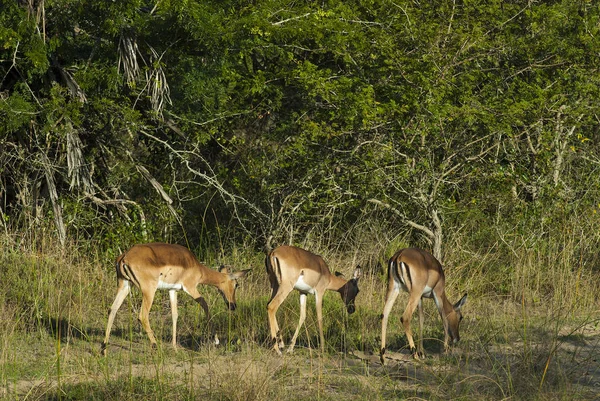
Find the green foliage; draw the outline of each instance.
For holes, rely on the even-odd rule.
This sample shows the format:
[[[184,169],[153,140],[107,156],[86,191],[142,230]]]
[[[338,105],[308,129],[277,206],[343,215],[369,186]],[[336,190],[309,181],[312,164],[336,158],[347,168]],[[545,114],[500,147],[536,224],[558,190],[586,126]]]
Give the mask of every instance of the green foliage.
[[[109,248],[116,237],[107,233],[131,230],[128,241],[153,238],[221,243],[225,237],[235,242],[254,237],[258,248],[270,234],[279,242],[290,242],[329,227],[332,239],[341,236],[356,220],[378,213],[401,233],[422,226],[411,238],[422,244],[441,241],[476,210],[479,224],[492,227],[499,214],[510,221],[531,215],[559,221],[565,205],[576,204],[569,212],[582,213],[597,202],[597,184],[580,178],[593,176],[597,166],[599,74],[598,9],[587,2],[522,3],[469,1],[460,3],[328,2],[320,4],[288,4],[275,0],[256,3],[176,1],[158,2],[130,1],[120,2],[58,0],[47,4],[22,5],[5,1],[0,16],[0,118],[2,174],[0,197],[12,225],[24,227],[31,221],[35,203],[46,212],[61,204],[67,213],[66,228],[70,237],[104,237]],[[53,180],[59,199],[49,197]]]

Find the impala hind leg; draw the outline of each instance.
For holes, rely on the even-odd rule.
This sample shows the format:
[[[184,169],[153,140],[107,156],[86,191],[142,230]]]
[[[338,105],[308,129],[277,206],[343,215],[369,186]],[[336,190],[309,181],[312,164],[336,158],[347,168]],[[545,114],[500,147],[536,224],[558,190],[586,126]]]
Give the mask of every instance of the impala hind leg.
[[[281,335],[276,316],[276,313],[279,307],[294,288],[291,286],[279,286],[277,292],[270,301],[267,306],[268,315],[268,319],[270,328],[271,339],[273,343],[274,350],[281,355],[281,351],[284,347],[283,339]]]
[[[384,362],[385,364],[384,356],[386,349],[386,342],[387,326],[389,315],[396,300],[399,294],[399,290],[393,288],[392,292],[389,292],[387,297],[382,316],[382,332],[381,339],[380,360],[383,366]]]
[[[408,303],[404,313],[403,314],[401,320],[408,340],[411,353],[415,359],[419,359],[419,355],[415,346],[414,340],[410,324],[413,315],[420,302],[421,296],[420,297],[421,291],[413,289],[413,290],[410,294]]]
[[[150,340],[152,349],[156,347],[157,342],[149,323],[149,312],[152,305],[156,289],[147,289],[142,291],[142,302],[140,310],[139,320],[142,326],[146,332]]]
[[[118,279],[118,287],[117,294],[114,300],[109,313],[108,321],[104,340],[101,346],[101,350],[100,351],[102,355],[106,355],[106,348],[108,344],[112,326],[117,312],[120,307],[130,291],[130,286],[129,281]]]

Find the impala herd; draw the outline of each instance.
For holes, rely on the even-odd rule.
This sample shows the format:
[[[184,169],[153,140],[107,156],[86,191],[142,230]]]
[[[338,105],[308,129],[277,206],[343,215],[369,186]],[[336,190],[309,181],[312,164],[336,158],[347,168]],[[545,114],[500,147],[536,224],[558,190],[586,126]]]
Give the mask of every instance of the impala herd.
[[[236,309],[235,293],[238,279],[246,275],[250,269],[232,273],[225,267],[213,270],[200,263],[194,254],[183,246],[161,243],[137,244],[116,259],[117,294],[111,307],[101,353],[105,355],[115,315],[129,293],[132,284],[140,289],[142,296],[139,320],[150,340],[152,346],[156,346],[156,339],[149,323],[149,312],[157,290],[169,290],[172,318],[172,345],[177,350],[176,331],[178,314],[177,307],[177,291],[182,290],[200,304],[208,319],[210,315],[207,303],[197,290],[199,283],[217,287],[230,311]],[[382,317],[382,326],[380,360],[383,365],[385,361],[387,321],[394,303],[401,289],[409,293],[408,304],[401,318],[413,358],[418,359],[424,356],[422,331],[423,321],[422,298],[433,298],[441,317],[444,328],[444,352],[449,350],[450,342],[455,343],[459,341],[459,324],[462,319],[461,308],[466,302],[466,293],[454,306],[447,298],[445,292],[445,276],[440,262],[428,252],[417,248],[408,248],[397,251],[388,261],[388,287]],[[322,312],[323,297],[327,290],[339,292],[349,314],[355,312],[355,298],[359,292],[358,283],[362,270],[357,266],[351,279],[347,280],[338,273],[332,274],[322,257],[300,248],[292,246],[280,246],[267,252],[265,264],[272,290],[272,294],[267,306],[271,340],[275,351],[280,355],[285,346],[277,320],[276,314],[280,305],[294,289],[300,292],[300,317],[298,325],[289,345],[288,352],[292,352],[301,327],[306,317],[307,295],[315,295],[321,349],[324,351]],[[419,311],[419,342],[416,348],[409,322],[417,307]]]

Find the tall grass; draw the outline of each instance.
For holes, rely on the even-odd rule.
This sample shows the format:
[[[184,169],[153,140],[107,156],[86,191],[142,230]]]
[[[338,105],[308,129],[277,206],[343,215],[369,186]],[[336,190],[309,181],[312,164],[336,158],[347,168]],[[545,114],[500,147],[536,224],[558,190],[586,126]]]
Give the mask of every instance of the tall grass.
[[[293,355],[276,356],[270,349],[266,310],[270,292],[261,254],[246,246],[225,246],[212,254],[204,249],[204,258],[208,265],[230,264],[239,269],[253,267],[252,273],[239,282],[237,312],[229,312],[214,288],[199,287],[213,314],[209,323],[195,301],[181,295],[178,337],[181,349],[175,353],[170,346],[170,312],[167,293],[158,293],[149,318],[160,345],[152,352],[147,337],[136,321],[141,297],[135,289],[117,314],[107,358],[99,356],[108,310],[117,289],[112,255],[92,252],[85,244],[72,244],[63,249],[48,236],[1,237],[0,272],[0,396],[9,399],[218,399],[237,400],[260,399],[384,399],[407,397],[430,399],[587,399],[600,396],[600,372],[594,360],[600,350],[599,305],[596,295],[600,281],[595,253],[598,237],[580,235],[569,225],[553,232],[513,231],[498,232],[497,241],[482,246],[463,231],[448,237],[444,259],[447,275],[447,291],[452,301],[469,291],[460,343],[449,355],[441,354],[442,326],[433,303],[425,300],[425,347],[429,358],[419,363],[410,360],[399,319],[407,298],[401,295],[391,315],[388,333],[390,352],[399,358],[383,367],[376,361],[380,340],[380,316],[384,300],[386,259],[398,248],[408,245],[407,240],[380,226],[358,221],[356,228],[338,243],[315,241],[316,233],[299,244],[323,255],[332,269],[349,275],[357,263],[364,269],[356,313],[348,316],[337,293],[327,293],[324,306],[326,353],[319,352],[314,299],[310,299],[307,319]],[[286,341],[290,339],[299,319],[299,296],[292,293],[277,314]],[[213,330],[220,336],[220,346],[211,344]]]

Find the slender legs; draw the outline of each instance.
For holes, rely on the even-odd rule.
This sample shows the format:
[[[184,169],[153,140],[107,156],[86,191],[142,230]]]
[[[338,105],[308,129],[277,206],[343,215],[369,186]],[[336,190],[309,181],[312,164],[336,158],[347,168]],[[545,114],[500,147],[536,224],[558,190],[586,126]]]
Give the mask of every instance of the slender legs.
[[[268,315],[271,337],[275,351],[279,354],[281,354],[281,349],[284,348],[284,343],[281,335],[276,316],[276,313],[279,307],[292,290],[294,288],[290,286],[289,287],[279,286],[276,292],[267,306]]]
[[[423,336],[424,315],[423,311],[422,298],[420,298],[418,303],[419,319],[419,342],[417,350],[417,354],[420,358],[424,358]]]
[[[419,359],[424,357],[423,337],[423,330],[424,318],[421,294],[423,292],[417,288],[413,288],[413,290],[410,294],[407,306],[401,318],[404,330],[406,334],[410,349],[415,359]],[[382,329],[380,359],[381,363],[384,364],[384,356],[386,349],[386,336],[388,319],[392,309],[393,305],[399,294],[399,289],[394,288],[388,293],[382,317]],[[415,345],[410,323],[413,315],[417,307],[419,311],[419,340],[418,349]]]
[[[102,355],[106,355],[106,350],[116,314],[127,296],[130,292],[131,286],[130,282],[126,280],[118,279],[117,294],[110,309],[104,340],[101,346],[101,351]],[[152,347],[156,347],[156,339],[149,323],[149,312],[155,296],[156,288],[144,288],[142,291],[142,302],[139,315],[139,321],[149,337]],[[177,339],[176,335],[177,329],[178,311],[177,294],[177,290],[169,290],[169,295],[172,317],[172,345],[177,350]],[[200,304],[206,315],[208,320],[210,320],[210,315],[206,301],[198,292],[196,287],[187,292]]]
[[[324,352],[325,350],[325,343],[323,331],[323,318],[322,314],[323,294],[316,293],[315,295],[316,299],[316,308],[319,331],[321,346],[321,351]]]
[[[283,339],[281,335],[276,316],[277,311],[279,307],[294,288],[290,287],[279,286],[267,306],[271,338],[274,344],[274,348],[277,353],[281,355],[281,351],[285,346]],[[301,328],[305,321],[307,304],[307,294],[301,292],[300,297],[300,313],[299,322],[291,341],[288,352],[292,353]],[[323,330],[322,303],[322,294],[315,294],[316,300],[317,319],[318,323],[321,346],[321,350],[324,351],[325,345]]]
[[[118,310],[129,293],[130,291],[130,283],[125,280],[119,280],[117,294],[113,303],[110,310],[105,336],[104,340],[101,346],[101,354],[106,356],[106,347],[107,347],[114,319]]]
[[[292,353],[299,333],[300,329],[304,322],[306,317],[306,313],[307,295],[302,293],[300,296],[300,316],[298,325],[296,330],[291,341],[290,345],[288,349],[288,353]]]
[[[393,289],[392,292],[388,292],[388,293],[382,317],[382,329],[381,342],[380,359],[382,364],[384,364],[384,356],[386,348],[386,336],[388,319],[394,303],[399,295],[399,289]]]
[[[142,326],[145,330],[150,340],[152,348],[156,347],[156,339],[152,330],[149,323],[149,312],[153,302],[156,289],[151,290],[149,289],[145,291],[142,289],[142,302],[140,310],[139,319]]]
[[[172,345],[175,350],[177,350],[176,331],[178,315],[177,296],[177,290],[170,290],[169,295],[171,307],[172,317]]]
[[[443,307],[443,302],[440,297],[437,293],[433,292],[433,298],[438,310],[443,323],[444,333],[444,352],[449,352],[449,339],[448,320],[444,312]]]
[[[408,303],[404,313],[402,316],[402,322],[409,344],[410,349],[415,359],[419,359],[420,356],[416,349],[412,332],[410,324],[412,317],[415,311],[419,306],[421,302],[421,292],[414,288],[410,295]],[[420,317],[422,314],[422,308],[420,308]]]

